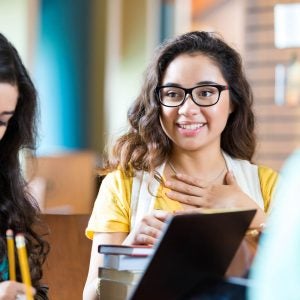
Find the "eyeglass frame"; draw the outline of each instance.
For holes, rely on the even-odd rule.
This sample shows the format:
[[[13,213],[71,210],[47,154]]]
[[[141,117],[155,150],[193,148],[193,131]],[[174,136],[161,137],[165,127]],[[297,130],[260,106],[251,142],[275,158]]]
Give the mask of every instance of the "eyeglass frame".
[[[198,85],[191,88],[185,88],[177,86],[170,85],[166,85],[158,86],[155,88],[155,93],[161,105],[166,106],[164,107],[169,107],[173,108],[182,106],[186,101],[187,99],[187,95],[190,95],[192,100],[197,106],[204,107],[209,107],[215,105],[219,102],[220,96],[222,91],[227,90],[229,90],[229,86],[227,85],[213,84],[201,84],[203,85]],[[216,102],[212,104],[202,105],[196,102],[193,97],[192,92],[195,89],[200,87],[204,87],[205,86],[214,87],[218,89],[219,94]],[[168,87],[172,88],[173,87],[178,88],[184,91],[185,93],[184,97],[180,104],[179,104],[175,106],[165,105],[167,104],[162,103],[160,95],[160,93],[159,93],[162,88],[166,88]]]

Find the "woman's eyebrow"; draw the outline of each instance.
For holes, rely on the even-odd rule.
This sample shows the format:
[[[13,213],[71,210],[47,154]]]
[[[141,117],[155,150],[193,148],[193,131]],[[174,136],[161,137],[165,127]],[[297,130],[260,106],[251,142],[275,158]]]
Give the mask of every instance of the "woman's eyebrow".
[[[12,115],[16,112],[14,111],[4,111],[0,113],[1,116],[8,115]]]
[[[201,81],[199,82],[198,82],[194,85],[196,86],[201,85],[199,86],[204,85],[209,85],[213,84],[214,85],[219,84],[219,83],[211,81]],[[164,84],[164,86],[177,87],[182,87],[182,85],[177,83],[168,82]]]
[[[218,84],[218,83],[211,81],[199,81],[201,82],[197,82],[196,85],[202,85],[209,84],[207,85],[212,84]]]
[[[166,83],[162,85],[164,86],[175,87],[181,87],[181,84],[169,82]]]

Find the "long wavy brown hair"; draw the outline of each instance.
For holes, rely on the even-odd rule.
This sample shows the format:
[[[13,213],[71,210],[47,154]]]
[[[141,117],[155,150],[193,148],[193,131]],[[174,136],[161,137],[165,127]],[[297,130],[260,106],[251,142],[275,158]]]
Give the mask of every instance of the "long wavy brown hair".
[[[132,174],[132,170],[145,170],[151,172],[158,166],[167,160],[172,148],[172,143],[163,131],[159,119],[161,107],[155,93],[155,88],[160,85],[167,66],[178,56],[184,54],[200,53],[207,56],[216,63],[229,86],[230,99],[234,108],[228,119],[227,125],[221,135],[221,148],[234,158],[245,159],[251,161],[256,145],[256,141],[254,133],[254,115],[252,109],[253,97],[251,89],[244,73],[241,57],[236,51],[223,41],[221,37],[214,33],[194,31],[176,37],[165,42],[158,48],[152,61],[145,72],[144,81],[140,93],[128,112],[128,119],[130,127],[129,131],[117,140],[107,160],[102,174],[120,167],[128,174]]]
[[[15,113],[9,121],[6,131],[3,137],[0,141],[0,265],[7,257],[5,234],[7,229],[12,229],[16,235],[18,233],[24,233],[26,240],[26,246],[29,259],[30,272],[33,286],[38,289],[40,285],[39,281],[42,277],[42,265],[45,259],[49,249],[49,245],[36,230],[40,223],[38,206],[33,198],[28,192],[27,183],[23,176],[20,163],[19,156],[21,149],[27,149],[33,153],[35,149],[36,129],[37,94],[33,84],[16,50],[10,42],[0,33],[0,83],[8,83],[18,88],[19,95]],[[22,281],[20,273],[18,259],[17,262],[17,281]],[[38,227],[42,230],[46,232],[46,228]],[[0,281],[3,280],[2,276],[0,275]]]

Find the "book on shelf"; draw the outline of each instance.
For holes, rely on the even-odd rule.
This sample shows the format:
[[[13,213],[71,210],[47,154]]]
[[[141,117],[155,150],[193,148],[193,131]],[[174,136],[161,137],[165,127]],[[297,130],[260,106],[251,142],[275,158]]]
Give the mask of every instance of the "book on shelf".
[[[130,255],[104,254],[103,257],[103,267],[106,268],[110,268],[120,270],[144,270],[149,261],[151,256]]]
[[[134,287],[130,296],[130,300],[144,299],[142,300],[159,299],[183,299],[194,288],[202,282],[208,279],[218,279],[223,278],[251,223],[257,210],[253,209],[245,209],[237,210],[229,209],[227,210],[208,210],[201,213],[189,214],[179,214],[172,217],[169,221],[156,245],[154,254],[150,256],[150,260],[146,266],[144,271],[138,282]]]
[[[152,246],[136,245],[129,246],[125,245],[102,244],[101,244],[98,247],[98,252],[104,254],[113,254],[118,255],[120,254],[125,255],[146,256],[153,254],[154,250]]]

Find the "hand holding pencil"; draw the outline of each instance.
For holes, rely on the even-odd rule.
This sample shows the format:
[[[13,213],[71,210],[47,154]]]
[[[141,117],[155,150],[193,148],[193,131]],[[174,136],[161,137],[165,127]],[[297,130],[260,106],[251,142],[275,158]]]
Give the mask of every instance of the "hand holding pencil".
[[[25,284],[19,282],[7,280],[7,281],[0,282],[0,300],[6,300],[10,299],[17,300],[26,300],[26,288]],[[33,294],[35,294],[35,289],[31,287],[32,293]]]
[[[23,284],[16,282],[16,275],[15,252],[13,234],[13,230],[8,229],[6,233],[7,241],[7,251],[9,270],[9,281],[7,281],[0,283],[1,287],[0,292],[0,299],[11,299],[9,298],[16,299],[33,300],[33,296],[35,293],[35,289],[31,285],[31,279],[26,248],[25,239],[22,234],[17,234],[15,239],[18,255],[19,263]]]

